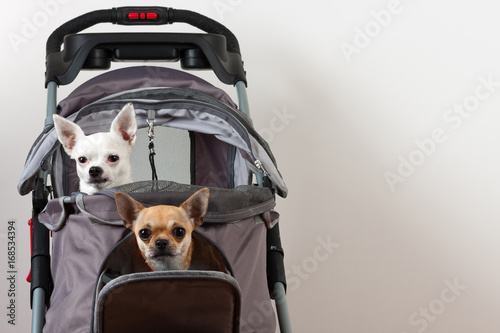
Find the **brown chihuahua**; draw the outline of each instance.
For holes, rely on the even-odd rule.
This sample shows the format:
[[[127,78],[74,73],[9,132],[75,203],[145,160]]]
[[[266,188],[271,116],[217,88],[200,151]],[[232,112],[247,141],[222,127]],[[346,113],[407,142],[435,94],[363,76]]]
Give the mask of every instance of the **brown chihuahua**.
[[[138,247],[147,264],[153,271],[172,270],[187,270],[191,263],[191,256],[195,245],[191,236],[194,229],[202,224],[208,208],[209,188],[203,188],[195,193],[179,207],[164,205],[153,206],[147,208],[126,194],[120,192],[114,193],[118,212],[127,228],[131,229],[135,234]]]

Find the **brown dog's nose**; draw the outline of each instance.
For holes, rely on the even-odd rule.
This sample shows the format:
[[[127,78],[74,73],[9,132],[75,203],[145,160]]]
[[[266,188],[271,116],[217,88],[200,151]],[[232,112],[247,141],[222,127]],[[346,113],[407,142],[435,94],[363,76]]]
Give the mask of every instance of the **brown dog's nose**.
[[[166,249],[166,248],[168,245],[168,240],[164,239],[158,239],[160,240],[156,240],[155,245],[157,249],[162,250]]]

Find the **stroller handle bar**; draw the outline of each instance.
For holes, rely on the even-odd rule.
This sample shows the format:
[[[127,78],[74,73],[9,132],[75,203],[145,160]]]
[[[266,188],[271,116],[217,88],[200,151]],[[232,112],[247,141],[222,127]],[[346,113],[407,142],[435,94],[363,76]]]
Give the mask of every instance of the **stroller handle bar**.
[[[67,22],[58,28],[49,36],[46,46],[46,86],[53,81],[60,85],[70,84],[82,69],[109,69],[111,61],[180,61],[182,69],[212,69],[223,83],[235,85],[239,82],[247,83],[238,41],[234,34],[222,24],[196,12],[162,7],[122,7],[89,12]],[[205,32],[205,34],[175,33],[101,33],[95,34],[79,32],[100,23],[110,23],[124,25],[156,25],[171,24],[177,22],[186,23]],[[63,43],[65,48],[60,51]]]
[[[198,13],[187,10],[181,10],[164,7],[120,7],[104,10],[98,10],[87,13],[73,19],[67,22],[54,31],[47,40],[46,51],[47,55],[54,52],[60,52],[60,48],[66,35],[77,33],[83,30],[100,23],[110,23],[122,25],[155,25],[172,24],[177,22],[182,23],[187,23],[208,33],[223,35],[226,39],[227,43],[227,51],[240,54],[240,50],[238,41],[235,35],[223,25],[218,22]]]

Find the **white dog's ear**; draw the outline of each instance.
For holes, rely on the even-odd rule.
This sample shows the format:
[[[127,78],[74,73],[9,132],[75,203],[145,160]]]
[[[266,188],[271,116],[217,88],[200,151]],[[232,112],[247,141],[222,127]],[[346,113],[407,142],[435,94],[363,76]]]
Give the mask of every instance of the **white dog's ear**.
[[[111,127],[111,132],[115,133],[121,137],[126,141],[127,141],[131,147],[135,144],[137,127],[136,116],[134,108],[131,102],[126,104],[113,121]]]
[[[117,211],[122,219],[125,226],[133,231],[133,224],[137,219],[141,210],[144,209],[144,206],[126,194],[121,192],[115,192],[114,196],[117,208]]]
[[[59,140],[63,146],[64,150],[66,151],[69,156],[72,156],[72,151],[76,143],[80,138],[85,136],[84,132],[79,126],[72,122],[56,114],[53,115],[54,126]]]
[[[204,218],[208,208],[209,198],[209,188],[203,188],[195,193],[182,204],[181,208],[185,210],[189,217],[193,222],[196,228],[197,227],[203,224]]]

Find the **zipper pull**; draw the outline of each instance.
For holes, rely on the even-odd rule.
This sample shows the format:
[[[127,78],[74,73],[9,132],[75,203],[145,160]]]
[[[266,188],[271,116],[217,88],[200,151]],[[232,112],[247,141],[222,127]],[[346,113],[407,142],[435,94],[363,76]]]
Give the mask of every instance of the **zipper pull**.
[[[268,176],[268,174],[264,167],[263,166],[262,162],[258,159],[254,161],[254,165],[261,171],[262,171],[264,176]]]

